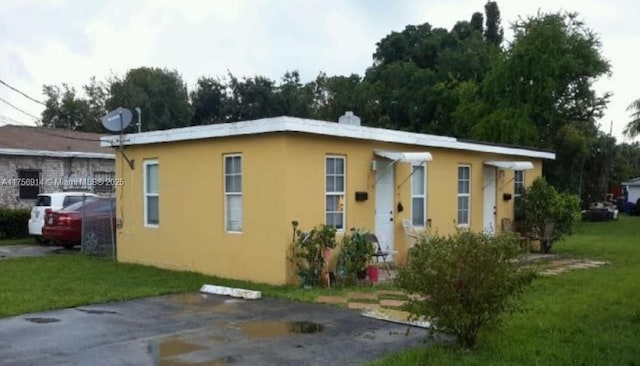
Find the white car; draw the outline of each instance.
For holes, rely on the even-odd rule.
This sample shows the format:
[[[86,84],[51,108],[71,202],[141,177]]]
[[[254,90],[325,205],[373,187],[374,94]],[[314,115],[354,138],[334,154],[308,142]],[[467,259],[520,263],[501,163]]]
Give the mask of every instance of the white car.
[[[54,193],[43,193],[38,195],[36,204],[32,209],[30,218],[28,224],[29,234],[34,236],[38,242],[45,242],[42,238],[42,228],[44,225],[44,219],[46,212],[59,210],[72,204],[81,201],[87,197],[98,197],[95,194],[86,192],[56,192]]]

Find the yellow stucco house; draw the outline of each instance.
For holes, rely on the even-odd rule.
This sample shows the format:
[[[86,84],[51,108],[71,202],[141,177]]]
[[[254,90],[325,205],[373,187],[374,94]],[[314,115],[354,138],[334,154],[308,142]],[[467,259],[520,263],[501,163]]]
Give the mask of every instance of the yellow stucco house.
[[[340,231],[359,228],[375,232],[385,248],[394,251],[393,261],[403,263],[406,259],[407,248],[402,221],[408,218],[416,229],[447,234],[461,226],[476,230],[500,231],[501,218],[513,218],[513,196],[542,173],[542,159],[555,159],[553,152],[457,140],[453,138],[361,126],[358,117],[346,113],[338,123],[288,117],[269,118],[242,122],[208,125],[124,135],[103,137],[100,145],[119,147],[116,162],[116,175],[124,184],[116,187],[119,227],[117,231],[117,257],[118,261],[148,264],[171,269],[190,270],[223,277],[278,284],[294,281],[293,269],[287,257],[292,238],[292,221],[298,221],[300,230],[308,230],[321,224],[333,225]]]

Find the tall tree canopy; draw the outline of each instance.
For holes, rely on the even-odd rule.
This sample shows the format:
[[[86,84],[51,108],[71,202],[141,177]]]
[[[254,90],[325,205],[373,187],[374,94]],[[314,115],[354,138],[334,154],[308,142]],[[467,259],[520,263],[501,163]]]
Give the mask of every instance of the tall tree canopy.
[[[107,110],[117,107],[142,108],[144,131],[185,126],[250,120],[283,115],[334,121],[346,111],[355,111],[365,125],[555,150],[557,159],[544,166],[548,180],[558,188],[581,194],[585,200],[596,198],[606,188],[608,179],[627,179],[626,174],[638,174],[636,165],[621,161],[637,161],[640,151],[638,145],[616,145],[614,140],[598,131],[597,121],[603,113],[610,95],[596,93],[592,85],[597,79],[610,73],[609,63],[603,58],[598,37],[573,13],[540,13],[513,23],[514,39],[505,45],[500,11],[496,1],[487,1],[483,13],[475,12],[466,20],[460,20],[450,29],[434,27],[430,24],[408,25],[401,31],[393,31],[377,42],[372,65],[362,74],[328,76],[321,72],[314,80],[304,83],[297,71],[288,71],[278,81],[259,75],[239,77],[229,73],[223,77],[200,77],[190,94],[177,71],[143,67],[130,70],[122,77],[116,77],[104,84],[93,81],[83,89],[85,96],[80,96],[69,86],[44,86],[48,105],[43,115],[43,124],[82,130],[102,131],[98,119]],[[640,132],[640,99],[629,108],[633,115],[626,132],[631,136]]]
[[[640,99],[637,99],[628,106],[627,111],[631,113],[631,120],[627,124],[623,132],[627,136],[631,138],[635,138],[636,136],[640,135]]]
[[[111,110],[121,106],[133,110],[138,107],[142,112],[142,130],[147,131],[189,126],[193,115],[190,104],[186,85],[177,71],[157,68],[141,67],[129,70],[123,78],[116,77],[110,86],[110,95],[106,102],[107,109]]]
[[[83,87],[86,97],[78,96],[75,88],[63,83],[61,86],[49,85],[43,86],[43,92],[47,98],[45,103],[46,107],[42,114],[42,125],[45,127],[52,127],[89,132],[102,132],[101,118],[106,111],[104,106],[107,94],[106,85],[92,78],[89,84]]]

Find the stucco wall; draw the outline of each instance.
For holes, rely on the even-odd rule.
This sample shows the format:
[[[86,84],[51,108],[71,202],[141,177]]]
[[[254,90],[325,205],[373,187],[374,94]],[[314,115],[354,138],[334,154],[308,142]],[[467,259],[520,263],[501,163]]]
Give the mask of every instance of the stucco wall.
[[[118,178],[124,178],[124,185],[117,188],[118,213],[124,225],[118,231],[118,260],[149,264],[172,269],[191,270],[224,277],[271,283],[291,282],[295,276],[287,255],[292,236],[292,220],[299,221],[299,229],[308,230],[325,222],[325,190],[324,164],[326,155],[341,155],[346,157],[346,228],[359,228],[375,231],[375,172],[370,168],[374,149],[431,152],[434,160],[427,165],[427,216],[432,226],[418,229],[445,234],[454,232],[457,213],[457,164],[471,165],[471,211],[470,228],[477,231],[483,229],[483,162],[487,160],[526,160],[534,162],[535,168],[525,174],[527,185],[541,173],[541,161],[537,159],[422,147],[295,133],[268,134],[161,144],[128,146],[125,153],[136,162],[132,171],[118,155],[116,170]],[[223,155],[242,153],[243,233],[227,233],[225,229]],[[394,248],[398,251],[396,262],[405,263],[407,250],[402,221],[411,217],[411,166],[404,162],[395,165],[394,208],[401,202],[404,208],[401,212],[394,210]],[[143,164],[144,159],[157,159],[159,163],[159,227],[144,227]],[[513,200],[503,201],[503,193],[513,193],[513,170],[498,170],[496,186],[496,228],[503,217],[513,218]],[[355,191],[368,192],[368,200],[359,202],[355,201]]]
[[[122,168],[122,160],[119,154],[116,165],[118,177],[124,177],[124,185],[116,188],[117,209],[124,226],[118,230],[118,261],[151,264],[166,268],[195,271],[224,277],[271,283],[284,283],[287,265],[286,252],[291,239],[291,226],[285,211],[286,170],[290,168],[284,149],[284,136],[248,136],[234,138],[126,147],[126,154],[136,162],[133,171],[126,164]],[[225,229],[223,155],[242,153],[243,233],[228,233]],[[143,163],[144,159],[157,159],[159,163],[159,226],[155,227],[144,227],[143,182]]]
[[[18,170],[39,170],[41,182],[40,193],[46,193],[60,191],[65,188],[60,185],[71,178],[85,179],[89,178],[89,183],[95,172],[114,172],[116,162],[112,159],[66,158],[15,156],[2,155],[0,159],[0,206],[16,208],[31,208],[35,203],[34,199],[19,199],[19,188],[15,180],[18,176]],[[91,191],[91,186],[86,188]],[[83,190],[78,188],[72,190]]]

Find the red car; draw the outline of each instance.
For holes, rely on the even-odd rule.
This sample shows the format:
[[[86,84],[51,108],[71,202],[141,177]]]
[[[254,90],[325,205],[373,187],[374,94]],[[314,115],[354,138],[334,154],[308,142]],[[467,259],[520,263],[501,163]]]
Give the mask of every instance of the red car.
[[[55,244],[67,248],[71,248],[76,245],[80,245],[82,241],[82,226],[83,217],[86,222],[85,232],[89,229],[92,232],[86,234],[96,236],[99,232],[106,231],[107,235],[111,232],[115,233],[115,198],[91,198],[82,202],[78,202],[60,210],[47,212],[44,219],[44,225],[42,229],[42,235],[45,240],[49,240]]]

